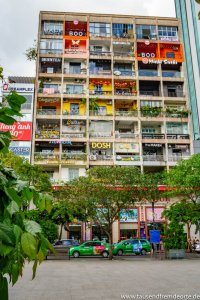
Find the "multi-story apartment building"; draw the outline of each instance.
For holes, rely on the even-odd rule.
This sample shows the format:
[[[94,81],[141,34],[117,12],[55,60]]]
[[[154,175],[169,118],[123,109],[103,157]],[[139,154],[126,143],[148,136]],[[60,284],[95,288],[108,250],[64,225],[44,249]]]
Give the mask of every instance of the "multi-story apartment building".
[[[53,180],[70,180],[80,175],[84,175],[86,170],[92,166],[110,165],[137,166],[145,171],[157,171],[170,168],[175,165],[178,160],[187,158],[192,152],[190,120],[190,111],[184,74],[184,59],[180,27],[180,22],[175,18],[144,17],[91,14],[67,13],[41,12],[39,21],[37,69],[35,101],[35,115],[32,159],[33,163],[43,165]],[[143,236],[148,223],[153,220],[148,219],[148,208],[136,208],[134,224],[131,228],[136,234]],[[128,231],[128,226],[122,219],[117,239]],[[158,222],[162,223],[161,216],[162,205],[158,209]]]
[[[200,2],[197,0],[175,0],[176,13],[178,18],[180,18],[182,26],[184,48],[185,52],[185,60],[187,73],[188,85],[188,90],[190,101],[192,114],[192,118],[194,139],[194,152],[199,154],[200,150],[200,95],[200,42],[199,44],[200,36],[200,21],[198,20],[199,16],[200,6]]]
[[[10,144],[9,150],[13,152],[17,155],[24,157],[30,162],[31,156],[32,131],[33,113],[34,90],[34,86],[35,78],[31,77],[27,77],[9,76],[7,81],[2,85],[2,96],[6,96],[12,91],[16,91],[20,95],[24,96],[26,99],[26,103],[23,104],[21,108],[22,117],[15,117],[16,121],[13,125],[6,126],[5,124],[0,123],[0,131],[6,131],[10,130],[11,134],[13,135],[13,139]]]

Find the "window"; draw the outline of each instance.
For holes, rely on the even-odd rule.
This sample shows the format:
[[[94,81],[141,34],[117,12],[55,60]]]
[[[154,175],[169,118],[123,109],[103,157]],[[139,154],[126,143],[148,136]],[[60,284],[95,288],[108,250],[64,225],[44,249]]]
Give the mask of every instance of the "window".
[[[110,35],[110,24],[104,23],[90,23],[89,27],[90,31],[90,35],[93,36],[98,36],[109,37]]]
[[[94,44],[93,49],[93,51],[98,52],[102,52],[103,47],[101,46],[95,46]]]
[[[24,110],[31,110],[32,107],[33,97],[32,95],[24,95],[23,93],[23,95],[26,99],[26,101],[23,105],[22,103],[21,109]]]
[[[50,39],[42,39],[40,42],[40,52],[43,53],[49,53],[49,54],[53,53],[57,54],[55,53],[62,53],[63,47],[63,42],[62,40]]]
[[[70,106],[70,114],[73,115],[79,115],[79,104],[73,103],[71,103]]]
[[[152,25],[137,25],[136,28],[136,34],[138,39],[157,39],[156,28],[156,26]]]
[[[116,37],[121,38],[119,37],[125,38],[129,37],[129,34],[133,34],[133,25],[131,24],[117,24],[117,23],[112,25],[112,34]]]
[[[77,168],[69,168],[69,180],[71,180],[75,179],[79,177],[79,169]]]
[[[71,241],[67,240],[63,240],[62,243],[64,245],[71,245],[73,243]]]
[[[148,133],[152,134],[155,133],[155,128],[142,128],[142,133]]]
[[[155,101],[141,100],[141,107],[147,106],[152,107],[162,107],[162,102],[160,101]]]
[[[43,25],[43,33],[46,35],[62,35],[63,33],[63,23],[61,22],[45,21]]]
[[[83,92],[83,86],[79,85],[66,85],[66,92],[69,94],[82,94]]]
[[[173,26],[158,26],[158,31],[159,39],[164,40],[178,41],[178,28]]]

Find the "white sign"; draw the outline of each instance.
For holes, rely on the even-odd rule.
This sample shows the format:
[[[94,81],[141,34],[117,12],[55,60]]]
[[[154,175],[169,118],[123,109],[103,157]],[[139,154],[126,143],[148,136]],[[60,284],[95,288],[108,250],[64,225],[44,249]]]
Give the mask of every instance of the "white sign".
[[[177,60],[157,60],[145,58],[143,58],[142,61],[144,64],[163,64],[167,65],[167,64],[171,65],[175,65],[179,63],[178,62]]]
[[[4,84],[3,86],[3,90],[4,92],[15,91],[22,93],[24,92],[33,93],[34,91],[34,84],[23,84],[12,83],[8,84]]]

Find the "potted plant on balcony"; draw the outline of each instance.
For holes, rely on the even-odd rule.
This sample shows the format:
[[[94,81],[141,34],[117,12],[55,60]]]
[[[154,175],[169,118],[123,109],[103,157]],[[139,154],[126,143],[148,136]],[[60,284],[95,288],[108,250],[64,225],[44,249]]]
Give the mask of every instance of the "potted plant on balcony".
[[[141,109],[142,115],[146,117],[155,117],[159,116],[162,110],[162,108],[160,107],[154,107],[146,106],[142,106]]]

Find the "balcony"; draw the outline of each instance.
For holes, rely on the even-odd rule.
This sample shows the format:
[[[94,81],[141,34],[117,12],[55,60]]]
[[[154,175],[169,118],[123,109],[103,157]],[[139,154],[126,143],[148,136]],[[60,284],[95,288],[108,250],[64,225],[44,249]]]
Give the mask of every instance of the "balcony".
[[[141,116],[144,117],[149,117],[153,118],[158,117],[162,117],[163,115],[162,110],[163,109],[159,107],[155,107],[143,106],[145,107],[141,107]]]
[[[90,55],[93,56],[111,56],[111,52],[109,51],[100,51],[90,50]]]
[[[123,155],[119,154],[121,155],[116,155],[116,161],[133,162],[131,161],[140,161],[140,156],[138,155]]]
[[[86,60],[88,53],[88,51],[87,50],[73,49],[65,49],[64,54],[64,55],[67,59],[68,57],[71,58],[85,58]]]
[[[136,139],[140,136],[139,135],[132,132],[121,132],[115,131],[115,138],[118,139]]]
[[[64,74],[70,74],[74,75],[72,74],[81,75],[86,75],[87,73],[87,69],[85,68],[80,69],[82,68],[69,67],[71,68],[64,68]]]
[[[40,129],[36,131],[35,136],[36,139],[59,139],[60,137],[60,132],[57,130],[47,129],[43,128],[45,129]]]
[[[142,133],[142,139],[165,139],[165,134],[156,134]]]
[[[168,78],[182,78],[182,73],[178,71],[162,71],[162,76]]]
[[[138,73],[140,77],[156,77],[160,76],[158,72],[159,71],[153,70],[139,70]]]
[[[113,55],[115,56],[113,57],[117,57],[130,58],[134,58],[135,54],[134,56],[134,52],[129,51],[131,52],[124,52],[114,51]]]
[[[134,37],[134,35],[129,33],[123,32],[124,33],[118,32],[114,32],[112,36],[114,37],[112,38],[119,39],[133,39]]]
[[[89,135],[90,137],[97,138],[111,138],[112,137],[112,133],[110,132],[90,132]]]
[[[89,113],[90,116],[111,116],[114,114],[111,113],[107,113],[107,111],[94,110],[90,110]]]
[[[116,110],[115,112],[115,116],[124,117],[136,117],[138,116],[138,112],[137,110],[131,111],[132,110],[128,111]]]
[[[119,91],[115,91],[114,94],[114,95],[119,96],[137,96],[137,91],[131,92],[133,91],[126,90],[128,91],[122,90],[117,90]]]
[[[38,89],[38,93],[45,95],[45,96],[50,95],[60,94],[61,93],[60,91],[61,87],[57,87],[59,88],[40,88]]]
[[[79,95],[80,96],[81,95],[82,96],[86,94],[85,90],[83,89],[74,89],[76,88],[72,89],[67,89],[67,87],[64,93],[64,94],[71,95]]]
[[[48,54],[59,55],[59,56],[63,54],[63,50],[61,49],[41,49],[39,50],[40,54]]]
[[[90,155],[89,157],[90,161],[109,161],[113,160],[113,156],[111,155]]]
[[[81,138],[79,139],[86,137],[86,133],[84,132],[73,132],[69,133],[63,133],[61,134],[61,138],[73,139],[74,138],[76,139],[79,138],[77,139]]]
[[[140,90],[140,95],[143,96],[160,96],[159,93],[159,91],[155,90]]]
[[[54,76],[51,74],[55,74],[53,75],[58,74],[62,74],[62,72],[61,68],[50,67],[46,68],[44,67],[40,69],[39,72],[39,73],[48,74]]]
[[[63,116],[85,116],[86,114],[84,110],[84,112],[80,111],[76,111],[64,110],[63,112]]]
[[[55,109],[37,109],[37,114],[40,115],[60,115],[60,111],[58,111]]]
[[[58,164],[60,159],[59,154],[51,153],[35,152],[34,155],[34,162],[39,164]]]
[[[89,91],[90,96],[91,95],[106,96],[112,96],[112,91],[108,90],[110,91],[105,91],[104,89],[104,91],[90,90]]]
[[[185,97],[185,94],[182,92],[184,91],[167,91],[169,92],[165,92],[164,95],[166,97],[182,97],[180,98]]]
[[[143,161],[152,161],[154,162],[159,161],[157,162],[161,161],[165,161],[164,156],[162,155],[143,155]]]
[[[168,159],[169,162],[177,162],[183,160],[189,159],[190,157],[190,155],[186,155],[188,156],[184,155],[183,156],[181,155],[171,155],[173,156],[169,156]]]
[[[61,162],[62,164],[73,165],[81,165],[86,164],[87,156],[87,154],[83,153],[78,154],[66,153],[62,153],[61,156]]]
[[[167,139],[177,139],[175,140],[179,139],[183,139],[186,140],[190,139],[190,135],[188,134],[183,134],[179,133],[181,134],[176,134],[172,133],[172,134],[167,133],[166,136]]]
[[[122,76],[134,77],[136,76],[136,72],[135,71],[127,70],[114,69],[114,72],[113,72],[115,76],[119,77]]]
[[[94,69],[90,69],[90,75],[104,75],[105,76],[106,75],[111,76],[112,75],[112,71],[110,70],[103,70],[99,68],[92,68]]]

